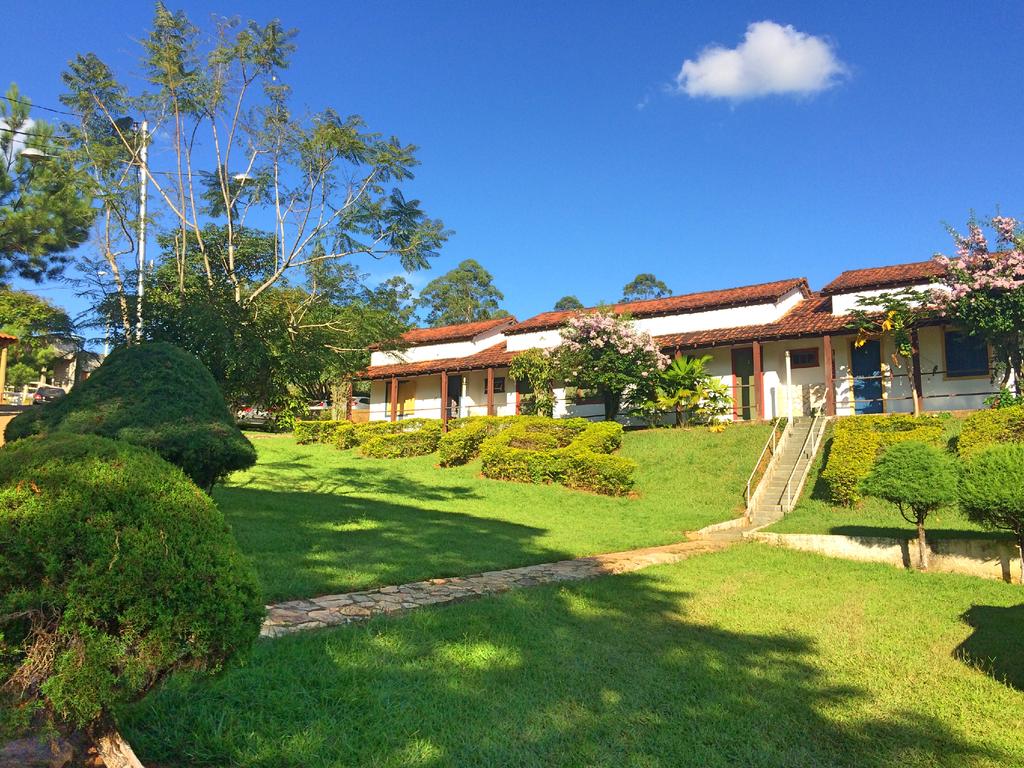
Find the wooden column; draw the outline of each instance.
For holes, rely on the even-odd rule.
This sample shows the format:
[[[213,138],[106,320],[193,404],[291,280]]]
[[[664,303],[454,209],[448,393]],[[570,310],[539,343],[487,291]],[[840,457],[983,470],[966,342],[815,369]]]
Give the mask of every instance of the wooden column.
[[[492,416],[494,415],[494,370],[492,366],[486,369],[487,395],[487,415]]]
[[[8,360],[8,345],[5,343],[0,352],[0,402],[3,401],[5,386],[6,388],[6,380]]]
[[[392,377],[390,384],[390,398],[391,416],[390,420],[393,422],[397,421],[398,393],[398,381],[397,377]]]
[[[826,393],[825,394],[825,416],[836,416],[836,410],[835,388],[834,377],[834,361],[831,335],[823,335],[823,344],[824,358],[823,363],[825,378]]]
[[[756,400],[756,416],[758,420],[764,420],[765,416],[762,356],[761,343],[755,340],[752,344],[754,375],[754,389]]]
[[[448,403],[448,376],[447,371],[442,371],[440,375],[441,377],[440,383],[441,413],[442,431],[447,432],[449,412]]]

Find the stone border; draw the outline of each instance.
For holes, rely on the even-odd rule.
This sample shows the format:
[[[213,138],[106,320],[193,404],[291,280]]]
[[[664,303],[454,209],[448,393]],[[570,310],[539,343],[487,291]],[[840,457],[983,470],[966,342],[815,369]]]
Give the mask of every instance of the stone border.
[[[869,537],[829,534],[788,534],[765,532],[750,532],[743,535],[744,539],[762,542],[791,549],[813,552],[836,558],[870,562],[878,562],[905,568],[917,567],[917,540],[885,537]],[[1021,574],[1021,563],[1013,542],[990,539],[950,539],[936,538],[928,540],[929,556],[929,571],[965,574],[985,578],[1018,582]]]
[[[445,604],[537,585],[584,580],[603,575],[630,572],[658,564],[674,563],[692,556],[719,550],[729,545],[725,542],[687,541],[675,544],[599,555],[577,559],[481,573],[467,576],[435,579],[348,593],[323,596],[306,600],[296,600],[267,606],[267,616],[261,629],[261,637],[274,638],[302,631],[363,621],[381,615],[395,614],[430,605]]]

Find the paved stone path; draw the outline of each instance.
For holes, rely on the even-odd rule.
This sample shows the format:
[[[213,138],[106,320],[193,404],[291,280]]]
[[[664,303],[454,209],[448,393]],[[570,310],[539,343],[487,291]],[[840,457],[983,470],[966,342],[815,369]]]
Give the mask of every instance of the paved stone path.
[[[664,546],[647,548],[458,577],[424,580],[401,585],[287,602],[268,606],[268,612],[261,631],[262,636],[271,638],[306,630],[363,621],[378,615],[398,613],[429,605],[450,603],[525,587],[560,582],[585,580],[603,575],[634,571],[653,565],[677,562],[691,556],[721,549],[728,546],[729,542],[697,540]]]

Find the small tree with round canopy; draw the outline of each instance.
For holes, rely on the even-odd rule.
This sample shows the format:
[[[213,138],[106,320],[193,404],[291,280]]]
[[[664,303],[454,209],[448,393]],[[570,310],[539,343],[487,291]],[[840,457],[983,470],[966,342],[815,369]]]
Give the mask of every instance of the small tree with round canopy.
[[[928,554],[925,533],[925,523],[928,516],[940,508],[956,502],[957,478],[951,457],[933,446],[916,440],[894,444],[878,459],[868,476],[862,482],[862,490],[865,494],[885,500],[895,505],[903,518],[916,526],[920,570],[928,568]]]
[[[971,521],[994,529],[1008,531],[1015,537],[1022,566],[1020,583],[1024,585],[1024,444],[1014,443],[1002,443],[985,449],[971,458],[965,463],[961,476],[959,488],[960,507]]]

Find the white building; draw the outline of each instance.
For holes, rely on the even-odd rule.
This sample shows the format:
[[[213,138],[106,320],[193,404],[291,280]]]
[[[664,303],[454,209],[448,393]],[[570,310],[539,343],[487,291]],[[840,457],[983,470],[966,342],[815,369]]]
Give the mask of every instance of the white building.
[[[884,337],[856,347],[851,312],[860,297],[905,287],[926,289],[940,273],[940,267],[932,261],[846,271],[815,294],[803,278],[614,305],[607,310],[630,315],[638,328],[650,334],[667,354],[711,355],[710,370],[732,389],[734,420],[746,420],[808,414],[815,409],[830,414],[913,412],[910,381],[917,380],[924,411],[979,409],[998,386],[992,382],[990,351],[981,342],[936,319],[919,330],[913,370],[896,368],[892,340]],[[517,353],[530,348],[551,348],[561,343],[559,329],[573,312],[545,312],[518,323],[512,318],[407,332],[402,339],[403,352],[374,351],[365,377],[372,381],[370,419],[421,417],[446,419],[459,415],[518,413],[523,386],[507,378],[507,365]],[[596,417],[603,413],[602,404],[556,388],[556,416],[577,415]]]

